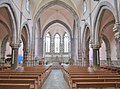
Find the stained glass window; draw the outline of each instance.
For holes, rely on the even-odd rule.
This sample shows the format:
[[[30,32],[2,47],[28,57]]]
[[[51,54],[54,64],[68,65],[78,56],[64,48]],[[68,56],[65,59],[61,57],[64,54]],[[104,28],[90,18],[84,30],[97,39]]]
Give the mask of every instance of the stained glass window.
[[[45,41],[46,45],[46,52],[49,53],[50,51],[50,35],[51,34],[47,33],[46,38],[46,43]]]
[[[64,38],[64,52],[68,52],[68,47],[69,43],[68,45],[69,41],[69,38],[67,33],[65,33]]]
[[[56,34],[55,37],[54,41],[55,39],[55,53],[59,53],[60,51],[60,38],[59,34]]]

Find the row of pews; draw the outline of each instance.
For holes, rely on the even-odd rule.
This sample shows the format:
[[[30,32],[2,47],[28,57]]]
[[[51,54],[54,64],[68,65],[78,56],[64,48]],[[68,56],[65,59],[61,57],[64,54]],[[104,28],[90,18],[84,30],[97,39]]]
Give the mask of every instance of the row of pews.
[[[48,76],[51,70],[51,66],[37,65],[39,66],[29,67],[25,67],[24,70],[20,71],[16,70],[18,71],[14,70],[4,70],[0,71],[0,89],[41,89],[41,86],[44,82]]]
[[[102,69],[105,69],[110,70],[114,72],[118,72],[120,75],[120,67],[110,66],[101,66]]]
[[[68,66],[63,66],[63,71],[65,80],[68,82],[70,89],[74,89],[85,88],[98,88],[102,89],[103,87],[103,89],[108,88],[120,89],[120,73],[119,75],[118,71],[112,71],[112,69],[109,69],[105,67],[106,66],[100,68],[99,70],[91,72],[88,72],[88,67],[83,67],[75,65],[70,65]]]

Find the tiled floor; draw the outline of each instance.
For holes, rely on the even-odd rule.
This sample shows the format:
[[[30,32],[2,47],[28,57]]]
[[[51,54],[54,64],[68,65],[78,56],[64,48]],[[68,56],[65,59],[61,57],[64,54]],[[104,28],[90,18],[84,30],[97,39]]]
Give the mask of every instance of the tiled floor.
[[[45,82],[42,87],[42,89],[69,89],[69,88],[65,80],[64,79],[63,74],[61,70],[52,70],[52,71],[49,76]]]

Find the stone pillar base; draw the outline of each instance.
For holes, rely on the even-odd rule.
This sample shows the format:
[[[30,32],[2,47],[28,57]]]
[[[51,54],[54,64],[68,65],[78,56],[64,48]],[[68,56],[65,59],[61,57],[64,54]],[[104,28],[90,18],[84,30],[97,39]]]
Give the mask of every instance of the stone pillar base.
[[[100,70],[100,66],[95,66],[94,64],[93,68],[95,72],[96,71]]]

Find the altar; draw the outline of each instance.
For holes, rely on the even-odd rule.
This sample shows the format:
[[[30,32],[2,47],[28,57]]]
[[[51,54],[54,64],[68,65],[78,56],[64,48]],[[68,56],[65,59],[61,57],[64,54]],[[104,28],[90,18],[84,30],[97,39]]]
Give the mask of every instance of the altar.
[[[52,68],[55,69],[60,69],[61,67],[61,63],[57,55],[56,58],[52,63]]]

